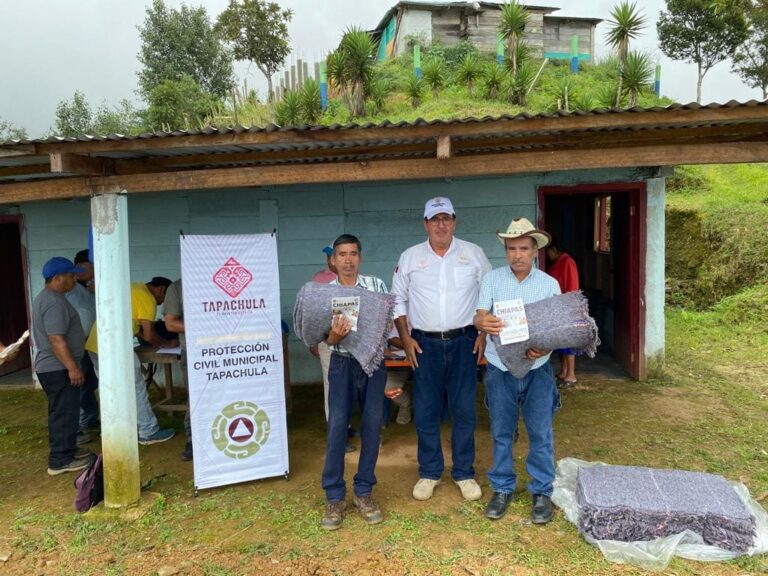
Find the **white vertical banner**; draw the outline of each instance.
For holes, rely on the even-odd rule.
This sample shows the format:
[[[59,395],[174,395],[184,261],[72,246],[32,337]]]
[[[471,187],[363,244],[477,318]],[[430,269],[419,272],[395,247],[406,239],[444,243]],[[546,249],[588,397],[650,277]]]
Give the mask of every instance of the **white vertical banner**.
[[[285,475],[289,472],[285,402],[279,280],[276,238],[269,234],[252,235],[189,235],[181,237],[181,261],[194,463],[195,488],[207,488],[262,478]]]

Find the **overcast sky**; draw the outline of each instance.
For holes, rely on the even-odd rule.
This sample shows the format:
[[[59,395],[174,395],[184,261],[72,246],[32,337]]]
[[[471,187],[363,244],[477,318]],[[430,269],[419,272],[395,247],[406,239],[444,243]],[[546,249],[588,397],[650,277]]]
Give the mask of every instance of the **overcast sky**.
[[[0,118],[27,129],[31,137],[40,137],[52,128],[57,103],[72,96],[76,89],[82,91],[94,108],[105,99],[112,106],[125,97],[136,101],[136,75],[139,65],[136,57],[140,44],[137,26],[143,23],[146,7],[151,0],[0,0],[0,53],[3,57],[0,72]],[[353,25],[373,28],[396,0],[277,0],[280,4],[293,10],[294,16],[289,28],[294,54],[310,60],[334,47],[346,27]],[[637,3],[643,6],[651,24],[633,46],[650,52],[662,63],[662,93],[682,103],[695,101],[696,69],[694,65],[670,61],[659,52],[654,22],[665,5],[664,0],[645,0]],[[730,62],[718,64],[705,78],[702,101],[723,103],[733,99],[741,101],[761,98],[760,90],[746,87],[737,76],[730,73]],[[610,19],[610,10],[619,0],[536,0],[528,3],[562,8],[557,14]],[[246,78],[249,86],[255,86],[263,95],[266,84],[256,68],[238,64],[236,70],[240,79]],[[204,5],[213,20],[225,7],[228,0],[188,0],[187,5]],[[604,39],[607,24],[601,23],[597,32],[597,58],[607,55]],[[177,7],[182,4],[181,0],[166,0],[166,4]]]

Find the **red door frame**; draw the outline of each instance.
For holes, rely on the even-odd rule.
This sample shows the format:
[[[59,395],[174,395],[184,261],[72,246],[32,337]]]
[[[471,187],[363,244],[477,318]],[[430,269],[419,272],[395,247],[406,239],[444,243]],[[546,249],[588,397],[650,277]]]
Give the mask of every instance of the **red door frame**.
[[[0,224],[17,224],[19,235],[21,251],[21,257],[24,293],[24,299],[27,317],[29,324],[30,332],[31,330],[31,313],[29,289],[29,278],[28,255],[26,246],[24,240],[24,216],[21,214],[12,214],[10,215],[0,215]],[[31,340],[29,340],[30,344],[30,355],[31,353]]]
[[[545,224],[545,197],[552,195],[589,194],[600,195],[618,193],[629,193],[629,269],[630,305],[628,310],[630,367],[630,377],[643,381],[646,376],[645,339],[646,317],[645,306],[647,227],[647,183],[643,182],[625,182],[552,186],[538,186],[537,191],[538,225],[541,229]],[[544,258],[538,258],[543,265]]]

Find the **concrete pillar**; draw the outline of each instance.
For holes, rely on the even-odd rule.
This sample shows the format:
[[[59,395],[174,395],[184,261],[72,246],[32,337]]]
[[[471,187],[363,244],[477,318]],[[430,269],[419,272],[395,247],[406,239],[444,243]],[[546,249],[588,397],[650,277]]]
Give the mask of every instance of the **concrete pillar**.
[[[644,297],[646,308],[645,342],[646,374],[649,378],[661,377],[663,373],[665,346],[665,317],[664,313],[665,301],[665,177],[647,179],[647,237],[646,260],[646,281]]]
[[[104,462],[105,504],[106,508],[121,508],[137,503],[140,497],[140,477],[138,447],[136,404],[131,316],[127,195],[123,192],[98,195],[91,198],[91,215],[93,235],[98,335],[102,447]]]

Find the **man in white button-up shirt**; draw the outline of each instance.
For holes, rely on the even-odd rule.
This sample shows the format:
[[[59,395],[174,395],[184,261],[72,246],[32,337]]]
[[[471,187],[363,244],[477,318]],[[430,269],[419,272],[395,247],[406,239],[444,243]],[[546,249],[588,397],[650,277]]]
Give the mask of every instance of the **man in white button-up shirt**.
[[[397,297],[395,320],[408,359],[414,369],[414,421],[418,436],[419,479],[413,490],[413,497],[419,500],[428,500],[442,477],[444,463],[440,435],[440,425],[444,399],[447,395],[452,421],[452,477],[466,500],[478,500],[482,492],[474,479],[475,435],[476,421],[475,405],[478,362],[482,359],[485,345],[485,335],[477,332],[472,323],[481,279],[492,268],[482,249],[475,244],[455,238],[456,217],[451,201],[443,196],[427,201],[424,213],[424,224],[428,240],[410,248],[401,255],[393,278],[392,291]]]

